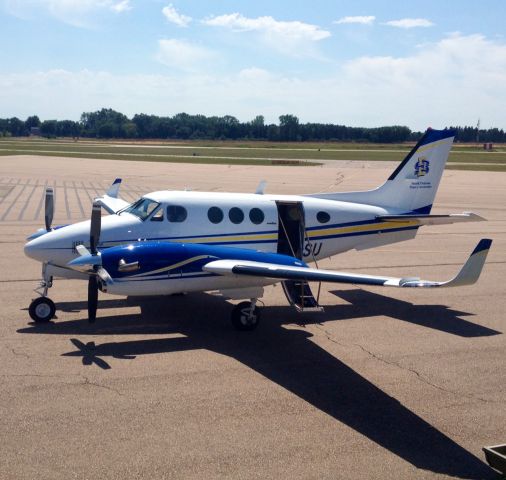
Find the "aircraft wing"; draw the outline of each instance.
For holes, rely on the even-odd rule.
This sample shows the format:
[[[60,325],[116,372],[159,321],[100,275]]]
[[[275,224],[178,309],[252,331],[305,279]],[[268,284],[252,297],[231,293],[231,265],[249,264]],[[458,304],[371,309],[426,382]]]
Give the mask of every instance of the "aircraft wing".
[[[383,276],[378,276],[314,269],[315,268],[289,266],[245,260],[216,260],[205,265],[202,269],[220,275],[253,276],[284,280],[295,280],[368,285],[399,287],[447,287],[469,285],[475,283],[480,275],[492,242],[488,239],[482,239],[476,247],[457,275],[449,281],[429,281],[411,277],[407,278],[399,278]]]
[[[119,198],[118,197],[119,189],[122,181],[120,178],[116,178],[112,184],[103,196],[94,199],[109,213],[114,214],[129,205],[129,203]]]
[[[486,219],[472,212],[465,212],[461,214],[435,215],[426,214],[424,215],[413,215],[409,214],[403,215],[381,215],[376,217],[378,221],[387,222],[398,222],[402,223],[408,221],[417,221],[420,226],[425,225],[439,225],[466,222],[485,221]]]
[[[102,197],[98,197],[94,200],[99,203],[101,207],[103,207],[108,213],[113,214],[117,213],[120,210],[128,206],[130,204],[122,199],[110,197],[107,195],[103,195]]]

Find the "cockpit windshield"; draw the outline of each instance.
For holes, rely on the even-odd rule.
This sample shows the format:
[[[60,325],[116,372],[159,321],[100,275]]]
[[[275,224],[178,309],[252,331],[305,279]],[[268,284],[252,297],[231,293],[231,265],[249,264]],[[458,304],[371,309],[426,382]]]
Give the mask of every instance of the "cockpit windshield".
[[[132,214],[138,217],[142,220],[145,220],[160,204],[154,201],[147,198],[141,198],[117,213],[127,212]]]

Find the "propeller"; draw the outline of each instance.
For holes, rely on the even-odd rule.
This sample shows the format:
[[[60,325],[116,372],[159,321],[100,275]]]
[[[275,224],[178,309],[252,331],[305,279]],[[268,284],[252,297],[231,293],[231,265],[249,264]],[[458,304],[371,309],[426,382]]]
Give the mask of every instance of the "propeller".
[[[96,200],[93,204],[91,219],[90,230],[90,251],[92,255],[97,255],[98,253],[97,247],[100,239],[101,227],[101,206]]]
[[[83,245],[77,245],[76,247],[79,257],[68,262],[67,266],[75,270],[85,273],[89,275],[88,284],[88,302],[87,306],[88,312],[88,322],[95,323],[98,304],[98,290],[106,291],[108,285],[114,284],[113,280],[107,271],[102,265],[102,256],[98,249],[101,232],[101,205],[96,200],[93,204],[90,226],[90,237],[89,241],[90,247],[90,251]]]
[[[89,323],[94,323],[96,319],[96,315],[98,303],[98,280],[96,276],[90,276],[88,282],[88,301],[87,305],[88,311],[88,319]]]
[[[54,189],[51,187],[47,187],[45,193],[45,226],[47,231],[51,230],[52,223],[54,214]]]
[[[27,237],[27,241],[30,241],[40,237],[41,236],[52,230],[52,224],[54,213],[54,187],[47,187],[45,191],[45,207],[44,214],[45,228],[39,228],[36,232],[32,234]]]
[[[104,270],[100,267],[100,263],[95,261],[93,265],[93,270],[94,274],[89,276],[88,285],[88,319],[89,323],[94,323],[96,319],[96,315],[98,303],[98,295],[100,276],[100,270]],[[93,202],[90,229],[90,252],[92,257],[97,257],[99,254],[97,247],[100,239],[101,225],[101,205],[97,202]]]

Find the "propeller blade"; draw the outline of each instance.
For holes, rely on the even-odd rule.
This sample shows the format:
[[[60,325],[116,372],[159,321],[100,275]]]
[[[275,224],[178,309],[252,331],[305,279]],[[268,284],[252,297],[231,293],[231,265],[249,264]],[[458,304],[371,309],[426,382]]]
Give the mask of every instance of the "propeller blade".
[[[105,283],[105,287],[114,283],[111,277],[107,271],[103,267],[99,266],[98,266],[97,270],[97,274],[100,279],[102,280],[104,286]]]
[[[92,212],[90,230],[90,250],[92,255],[96,255],[98,252],[97,247],[99,243],[100,238],[101,224],[101,207],[98,202],[94,202]]]
[[[86,256],[91,255],[87,248],[83,245],[77,245],[76,248],[77,253],[81,256]]]
[[[89,323],[94,323],[96,319],[97,306],[98,302],[98,282],[96,276],[90,276],[88,283],[88,319]]]
[[[45,194],[45,225],[47,232],[51,229],[54,213],[54,189],[51,187],[47,187]]]

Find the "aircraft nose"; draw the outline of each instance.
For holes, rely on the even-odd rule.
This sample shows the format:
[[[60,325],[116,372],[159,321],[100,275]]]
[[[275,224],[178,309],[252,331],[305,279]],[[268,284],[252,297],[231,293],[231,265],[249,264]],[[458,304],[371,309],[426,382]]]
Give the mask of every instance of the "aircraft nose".
[[[24,252],[27,257],[34,259],[38,261],[43,261],[47,260],[46,255],[47,257],[47,251],[45,248],[45,240],[39,237],[30,241],[25,244],[24,248]]]

